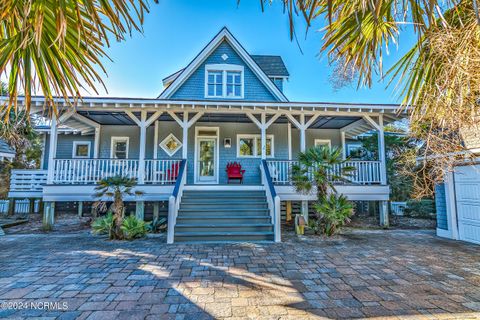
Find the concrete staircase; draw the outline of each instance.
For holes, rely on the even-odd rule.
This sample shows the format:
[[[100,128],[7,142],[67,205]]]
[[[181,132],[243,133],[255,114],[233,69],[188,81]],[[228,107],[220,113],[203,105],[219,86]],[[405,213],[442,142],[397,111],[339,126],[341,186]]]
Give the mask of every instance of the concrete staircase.
[[[221,242],[226,241],[237,242],[274,241],[273,227],[269,213],[265,191],[247,191],[189,190],[185,190],[182,197],[175,228],[174,242]]]

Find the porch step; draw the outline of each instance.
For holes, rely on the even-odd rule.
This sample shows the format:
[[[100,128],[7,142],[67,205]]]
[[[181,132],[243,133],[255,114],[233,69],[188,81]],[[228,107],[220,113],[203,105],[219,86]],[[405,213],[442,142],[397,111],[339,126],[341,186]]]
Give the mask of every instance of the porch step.
[[[273,239],[273,232],[212,232],[208,233],[192,232],[179,232],[175,234],[175,241],[178,242],[243,242],[272,241]]]
[[[196,224],[200,225],[205,223],[216,224],[239,224],[249,223],[253,224],[260,223],[268,223],[272,220],[270,217],[265,215],[253,216],[246,216],[248,215],[240,216],[227,216],[221,215],[211,216],[193,215],[187,216],[179,214],[177,218],[177,224],[181,223]]]
[[[265,191],[243,190],[230,190],[226,191],[212,190],[185,190],[182,197],[175,228],[174,242],[209,242],[238,241],[242,242],[249,241],[270,241],[274,240],[273,227],[269,213]]]

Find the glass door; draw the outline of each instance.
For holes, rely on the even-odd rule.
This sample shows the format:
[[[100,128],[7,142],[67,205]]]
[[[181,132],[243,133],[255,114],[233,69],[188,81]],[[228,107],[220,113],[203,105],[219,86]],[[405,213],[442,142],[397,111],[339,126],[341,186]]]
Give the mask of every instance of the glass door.
[[[197,141],[197,153],[198,151],[197,159],[197,182],[215,183],[217,180],[216,172],[217,160],[217,154],[216,150],[217,138],[199,137]]]

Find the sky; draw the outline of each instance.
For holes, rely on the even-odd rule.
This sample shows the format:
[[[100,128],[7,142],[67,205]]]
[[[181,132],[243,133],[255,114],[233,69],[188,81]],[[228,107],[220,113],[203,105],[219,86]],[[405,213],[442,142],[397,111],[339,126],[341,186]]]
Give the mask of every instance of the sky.
[[[306,35],[304,26],[298,23],[298,43],[290,40],[288,19],[280,2],[276,0],[262,12],[259,0],[241,0],[238,6],[236,0],[159,0],[158,4],[151,2],[150,12],[146,17],[142,33],[137,32],[122,42],[115,42],[106,51],[112,60],[102,59],[108,75],[103,77],[108,93],[100,88],[98,96],[155,98],[162,90],[162,79],[187,65],[219,31],[223,26],[227,27],[250,54],[281,55],[291,76],[285,86],[285,93],[290,101],[388,103],[400,102],[392,87],[386,89],[386,83],[376,80],[371,88],[356,88],[356,84],[335,91],[330,80],[333,67],[329,65],[326,55],[319,55],[319,50],[322,45],[321,20]],[[391,64],[413,45],[413,36],[401,37],[399,47],[390,48],[390,54],[385,59],[386,67]],[[93,90],[85,95],[96,96]]]

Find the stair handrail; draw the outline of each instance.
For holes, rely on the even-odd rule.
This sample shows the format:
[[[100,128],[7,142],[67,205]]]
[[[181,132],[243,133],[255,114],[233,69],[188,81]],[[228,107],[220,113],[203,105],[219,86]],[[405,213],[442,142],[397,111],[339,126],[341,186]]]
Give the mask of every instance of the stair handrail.
[[[177,177],[172,195],[169,197],[168,214],[167,240],[168,245],[174,243],[174,230],[175,226],[181,199],[186,181],[186,165],[187,159],[182,159]]]
[[[280,198],[277,194],[274,186],[268,165],[266,160],[262,160],[262,165],[260,166],[262,177],[262,183],[264,187],[266,192],[267,200],[271,218],[271,221],[274,227],[274,242],[281,242],[281,234],[280,211],[281,208],[280,203]]]

